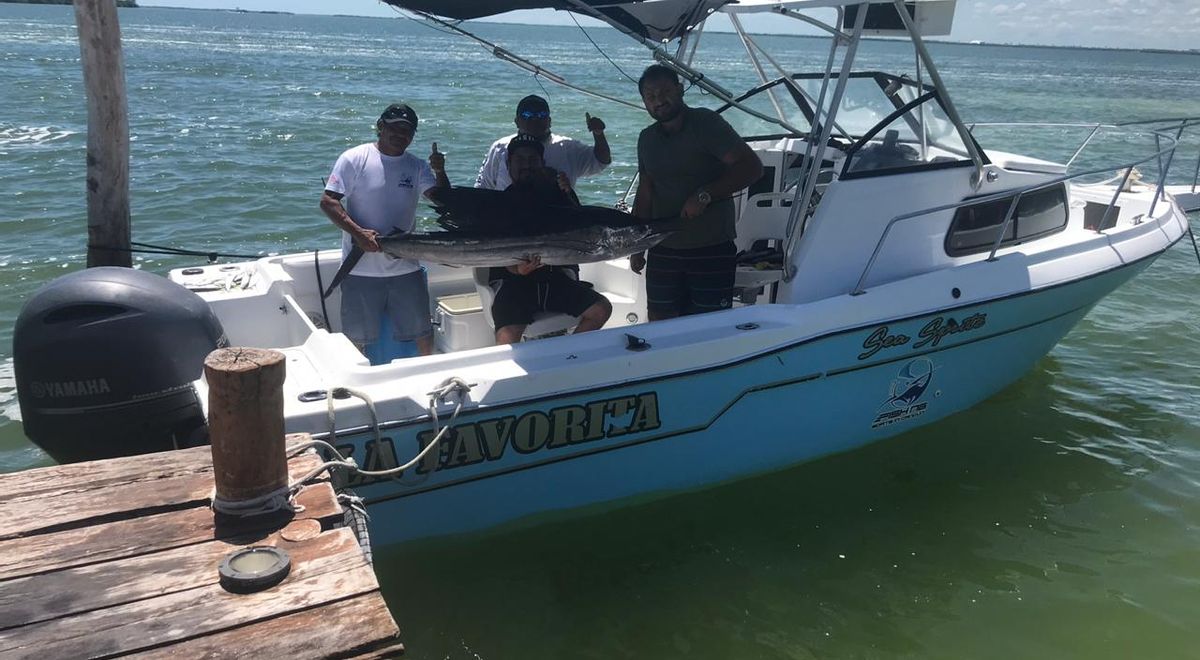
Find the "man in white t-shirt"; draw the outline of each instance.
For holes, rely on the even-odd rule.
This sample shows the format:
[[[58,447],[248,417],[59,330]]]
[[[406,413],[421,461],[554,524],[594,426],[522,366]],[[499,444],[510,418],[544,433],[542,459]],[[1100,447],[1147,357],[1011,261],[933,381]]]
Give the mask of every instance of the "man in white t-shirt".
[[[605,125],[603,121],[589,114],[585,115],[588,130],[593,134],[594,145],[590,146],[571,138],[550,133],[551,121],[548,102],[540,96],[529,95],[519,101],[514,121],[519,133],[506,136],[494,142],[487,154],[476,179],[474,187],[496,190],[505,190],[513,182],[507,168],[507,145],[518,134],[533,135],[543,142],[545,165],[565,174],[574,189],[578,178],[599,173],[611,162],[611,152],[604,133]]]
[[[408,259],[394,259],[381,252],[377,237],[398,231],[409,232],[414,228],[416,207],[420,197],[432,188],[450,186],[444,170],[445,160],[434,142],[428,163],[406,151],[415,136],[418,119],[414,109],[403,103],[389,105],[376,123],[378,141],[351,148],[338,158],[328,179],[320,204],[322,211],[343,231],[342,250],[344,260],[355,245],[365,252],[340,286],[342,331],[360,350],[377,341],[384,313],[390,320],[395,341],[415,341],[420,355],[431,354],[433,347],[426,276],[417,261]]]

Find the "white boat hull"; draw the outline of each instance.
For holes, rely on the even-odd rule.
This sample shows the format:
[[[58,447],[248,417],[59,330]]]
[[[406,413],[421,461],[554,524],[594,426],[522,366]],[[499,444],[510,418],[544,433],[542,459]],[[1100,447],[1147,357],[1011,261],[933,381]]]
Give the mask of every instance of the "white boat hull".
[[[461,415],[439,451],[400,478],[373,483],[356,479],[355,490],[368,501],[373,539],[384,544],[485,529],[509,522],[532,522],[557,513],[624,499],[689,491],[784,468],[863,445],[924,425],[968,408],[1018,379],[1078,322],[1098,300],[1151,263],[1151,258],[1085,279],[1005,299],[816,337],[717,367],[606,387],[567,392],[555,397],[479,409]],[[373,468],[388,467],[396,453],[404,460],[427,445],[432,432],[427,420],[384,427],[385,452],[364,434],[340,444]],[[880,336],[909,338],[907,342],[881,348]],[[958,332],[940,335],[929,328],[963,328]]]

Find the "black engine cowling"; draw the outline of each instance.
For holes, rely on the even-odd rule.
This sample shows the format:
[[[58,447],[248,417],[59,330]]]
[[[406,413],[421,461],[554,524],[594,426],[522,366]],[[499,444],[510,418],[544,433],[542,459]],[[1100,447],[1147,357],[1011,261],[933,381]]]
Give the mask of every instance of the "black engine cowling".
[[[207,427],[192,382],[201,376],[205,356],[228,343],[218,320],[200,296],[162,277],[130,268],[99,267],[68,274],[43,286],[24,304],[14,329],[13,352],[19,402],[26,436],[61,463],[155,452],[207,442]]]

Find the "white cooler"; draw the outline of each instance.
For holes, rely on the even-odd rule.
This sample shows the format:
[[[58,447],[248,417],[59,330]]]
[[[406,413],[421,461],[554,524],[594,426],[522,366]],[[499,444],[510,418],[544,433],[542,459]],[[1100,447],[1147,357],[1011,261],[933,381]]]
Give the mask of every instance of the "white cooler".
[[[482,310],[479,293],[469,293],[439,297],[433,315],[435,347],[440,352],[445,353],[494,345],[494,332],[487,323]]]

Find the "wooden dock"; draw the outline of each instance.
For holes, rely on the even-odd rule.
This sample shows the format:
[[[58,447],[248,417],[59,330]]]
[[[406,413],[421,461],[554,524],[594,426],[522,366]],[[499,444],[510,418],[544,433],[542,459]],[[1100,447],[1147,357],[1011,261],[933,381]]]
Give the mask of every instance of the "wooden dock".
[[[305,487],[295,499],[301,511],[218,523],[209,507],[214,482],[210,447],[44,468],[0,476],[0,658],[107,658],[133,654],[143,657],[219,658],[223,657],[354,658],[394,657],[403,653],[399,631],[382,598],[375,575],[352,530],[341,526],[344,512],[327,480]],[[218,564],[228,552],[244,545],[275,545],[291,555],[291,572],[280,584],[257,593],[237,596],[219,585]],[[294,480],[321,463],[316,454],[292,458],[287,469]],[[304,436],[289,436],[289,445]]]

